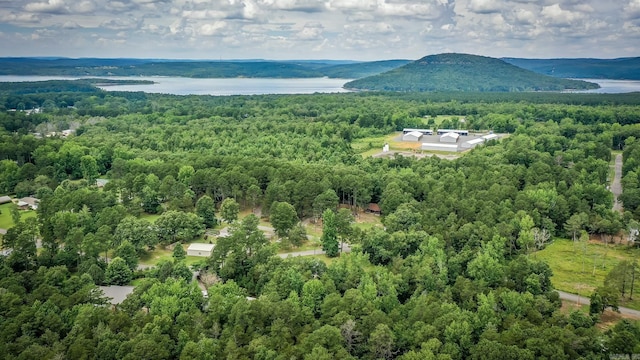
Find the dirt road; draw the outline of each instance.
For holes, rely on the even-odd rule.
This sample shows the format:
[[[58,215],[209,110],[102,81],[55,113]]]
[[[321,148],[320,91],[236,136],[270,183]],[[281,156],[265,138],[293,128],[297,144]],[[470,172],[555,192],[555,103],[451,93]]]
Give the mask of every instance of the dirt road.
[[[613,211],[623,212],[622,203],[618,199],[622,192],[621,180],[622,174],[622,154],[616,155],[614,167],[615,173],[613,180],[611,183],[610,189],[614,196]]]

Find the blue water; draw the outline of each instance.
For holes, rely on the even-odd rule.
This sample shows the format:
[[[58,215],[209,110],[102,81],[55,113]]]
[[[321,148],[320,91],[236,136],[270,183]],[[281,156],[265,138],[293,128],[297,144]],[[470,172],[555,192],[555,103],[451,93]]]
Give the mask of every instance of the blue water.
[[[110,91],[140,91],[150,93],[158,93],[180,95],[250,95],[273,94],[304,94],[349,92],[341,87],[350,80],[340,79],[318,78],[278,79],[262,78],[252,78],[200,79],[177,77],[108,77],[107,79],[116,80],[120,79],[129,80],[149,80],[155,83],[150,85],[116,85],[102,86],[101,88]],[[32,76],[0,76],[0,82],[9,82],[78,79],[78,77]],[[90,77],[94,78],[105,78],[103,77]]]
[[[178,77],[108,77],[107,79],[131,79],[150,80],[156,83],[151,85],[123,85],[105,86],[101,88],[110,91],[141,91],[149,93],[161,93],[179,95],[242,95],[334,93],[349,92],[341,87],[350,80],[321,78],[284,79],[248,78],[209,79],[198,79]],[[617,93],[640,92],[640,81],[615,80],[603,79],[582,79],[597,83],[602,87],[594,90],[580,91],[590,93]],[[0,76],[0,82],[41,81],[47,80],[76,79],[80,77],[32,76]]]

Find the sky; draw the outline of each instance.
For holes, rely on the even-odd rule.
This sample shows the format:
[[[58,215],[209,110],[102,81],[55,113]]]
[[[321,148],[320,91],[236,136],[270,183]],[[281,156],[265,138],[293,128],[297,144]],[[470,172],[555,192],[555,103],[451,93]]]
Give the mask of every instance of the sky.
[[[556,58],[561,57],[584,57],[607,58],[640,56],[640,0],[306,0],[0,0],[0,57],[19,56],[53,56],[76,57],[197,59],[345,59],[358,60],[417,59],[427,55],[449,52],[467,53],[496,57]]]

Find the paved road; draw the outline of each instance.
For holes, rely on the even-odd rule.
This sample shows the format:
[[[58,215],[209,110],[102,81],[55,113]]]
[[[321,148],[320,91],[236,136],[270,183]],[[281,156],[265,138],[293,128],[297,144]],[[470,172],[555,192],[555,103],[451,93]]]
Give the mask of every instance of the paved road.
[[[561,299],[581,304],[582,305],[589,305],[590,303],[589,298],[557,290],[556,290],[559,294]],[[640,311],[623,307],[619,307],[620,314],[632,316],[640,318]]]
[[[622,204],[618,199],[622,192],[621,180],[622,174],[622,164],[623,166],[622,158],[622,154],[616,155],[614,167],[615,173],[613,180],[611,184],[610,189],[614,196],[614,204],[612,209],[615,211],[621,212],[623,211]]]

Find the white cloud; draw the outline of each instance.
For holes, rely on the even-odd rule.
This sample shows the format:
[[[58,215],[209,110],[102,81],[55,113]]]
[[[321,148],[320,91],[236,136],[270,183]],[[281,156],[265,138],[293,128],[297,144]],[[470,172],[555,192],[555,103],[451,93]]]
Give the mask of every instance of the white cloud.
[[[220,35],[227,25],[227,23],[223,21],[216,21],[216,22],[204,24],[199,29],[198,34],[205,36],[209,36]]]
[[[502,8],[502,4],[498,1],[492,0],[471,0],[469,4],[469,8],[472,12],[484,14],[501,12]]]
[[[574,12],[567,10],[562,9],[557,3],[553,5],[543,7],[541,13],[542,17],[547,20],[548,24],[552,26],[570,26],[575,25],[577,21],[581,20],[584,18],[583,14],[578,12]]]
[[[67,8],[64,0],[49,0],[45,2],[39,2],[29,3],[25,5],[25,10],[30,12],[43,13],[61,14],[67,12]]]

